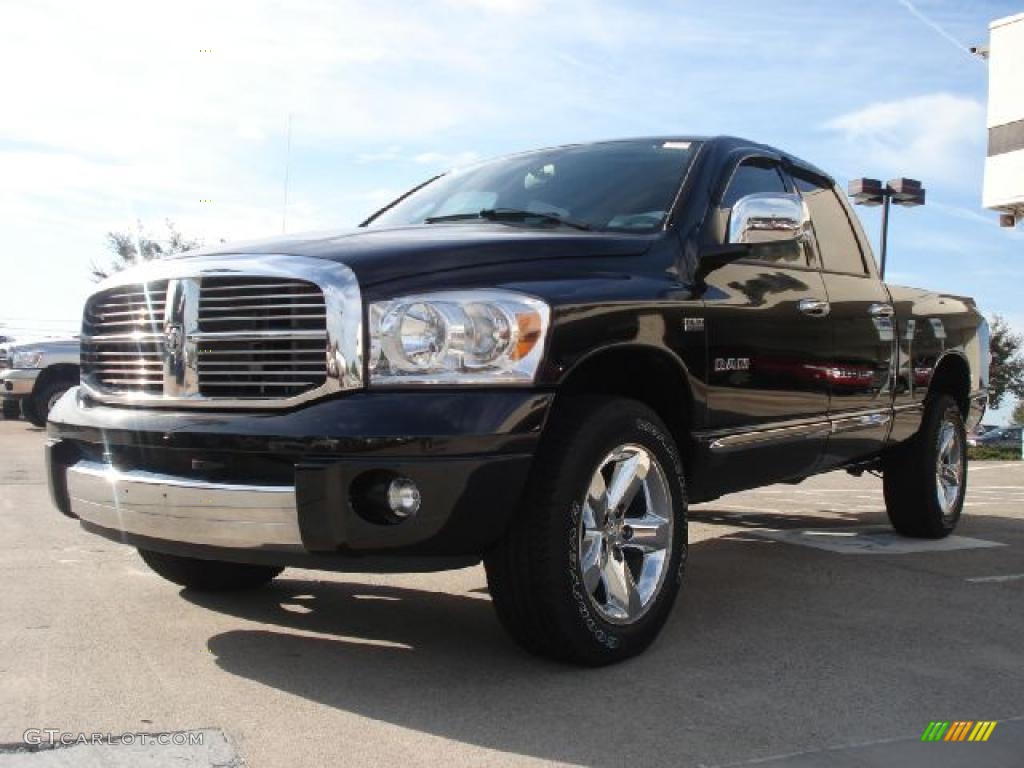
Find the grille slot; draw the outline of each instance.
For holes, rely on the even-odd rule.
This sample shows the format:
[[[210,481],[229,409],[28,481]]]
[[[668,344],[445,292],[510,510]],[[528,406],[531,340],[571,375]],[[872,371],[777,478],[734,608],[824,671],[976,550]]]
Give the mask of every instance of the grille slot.
[[[204,396],[242,398],[265,397],[277,398],[294,396],[323,385],[326,378],[326,311],[323,293],[319,287],[306,281],[258,277],[232,277],[205,277],[201,283],[198,321],[201,338],[198,347],[199,392]]]
[[[194,343],[194,361],[199,399],[237,400],[289,398],[315,390],[327,382],[327,313],[323,289],[311,282],[280,277],[206,276],[196,279],[198,303],[182,329]],[[169,280],[119,286],[97,294],[88,301],[84,314],[81,354],[83,379],[99,391],[114,395],[164,395],[165,313]]]
[[[163,340],[164,310],[168,281],[155,281],[147,283],[123,286],[99,293],[88,301],[84,312],[81,342],[81,366],[83,378],[111,393],[142,393],[160,395],[163,390]]]
[[[199,351],[199,385],[201,394],[216,397],[284,397],[291,396],[322,385],[326,375],[326,358],[324,340],[275,338],[258,341],[239,341],[224,339],[202,342]]]

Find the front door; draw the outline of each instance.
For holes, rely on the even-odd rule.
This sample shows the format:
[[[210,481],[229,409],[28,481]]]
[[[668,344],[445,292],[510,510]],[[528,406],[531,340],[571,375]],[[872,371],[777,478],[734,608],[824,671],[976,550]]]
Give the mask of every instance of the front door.
[[[705,299],[708,348],[708,468],[714,486],[726,492],[808,475],[816,469],[827,440],[829,396],[827,372],[832,345],[831,320],[817,308],[827,302],[827,290],[811,249],[796,241],[789,247],[754,247],[752,257],[734,262],[709,274]],[[787,193],[789,184],[774,161],[759,158],[745,160],[736,168],[721,200],[720,219],[727,220],[729,208],[742,197],[757,192]]]

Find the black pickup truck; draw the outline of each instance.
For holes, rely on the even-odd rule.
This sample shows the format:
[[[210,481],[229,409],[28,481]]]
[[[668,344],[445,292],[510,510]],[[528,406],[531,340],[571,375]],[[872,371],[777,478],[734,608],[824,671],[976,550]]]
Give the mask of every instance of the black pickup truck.
[[[287,566],[346,571],[424,571],[484,564],[497,616],[516,641],[532,652],[594,666],[619,660],[646,648],[663,625],[682,583],[687,551],[687,504],[836,469],[881,471],[891,524],[907,536],[942,537],[953,531],[961,514],[966,482],[965,430],[979,422],[987,403],[988,327],[970,299],[883,284],[867,240],[845,196],[825,172],[777,149],[733,137],[640,139],[568,146],[514,155],[441,175],[407,193],[351,231],[219,247],[130,269],[101,284],[84,309],[80,387],[62,398],[50,414],[47,457],[55,506],[92,532],[135,546],[155,572],[188,589],[231,589],[264,585]]]

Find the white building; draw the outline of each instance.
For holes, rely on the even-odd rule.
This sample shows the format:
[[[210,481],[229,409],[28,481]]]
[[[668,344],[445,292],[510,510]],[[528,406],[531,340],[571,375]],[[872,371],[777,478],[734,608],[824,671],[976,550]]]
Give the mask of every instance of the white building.
[[[988,48],[989,73],[988,128],[988,151],[985,167],[983,205],[1002,214],[1001,225],[1011,226],[1024,220],[1024,13],[992,21],[990,25],[990,40]]]

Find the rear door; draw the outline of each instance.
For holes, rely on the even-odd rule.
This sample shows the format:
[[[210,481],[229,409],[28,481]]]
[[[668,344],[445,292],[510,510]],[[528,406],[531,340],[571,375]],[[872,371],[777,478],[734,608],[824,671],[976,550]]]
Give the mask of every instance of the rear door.
[[[826,375],[830,399],[829,414],[833,427],[824,458],[824,465],[835,466],[869,456],[882,447],[890,428],[895,353],[894,312],[888,292],[876,273],[871,255],[863,248],[852,218],[853,214],[839,190],[829,180],[794,169],[792,177],[809,211],[814,231],[814,238],[829,304],[832,336],[830,362]]]
[[[829,392],[824,372],[832,349],[830,318],[808,311],[808,301],[826,301],[825,285],[809,248],[795,242],[788,248],[755,246],[751,258],[736,261],[709,274],[704,296],[709,357],[708,378],[709,471],[712,486],[726,492],[811,474],[817,466],[826,441]],[[714,215],[725,230],[734,202],[749,194],[792,192],[790,185],[775,159],[756,157],[745,159],[732,171]]]

